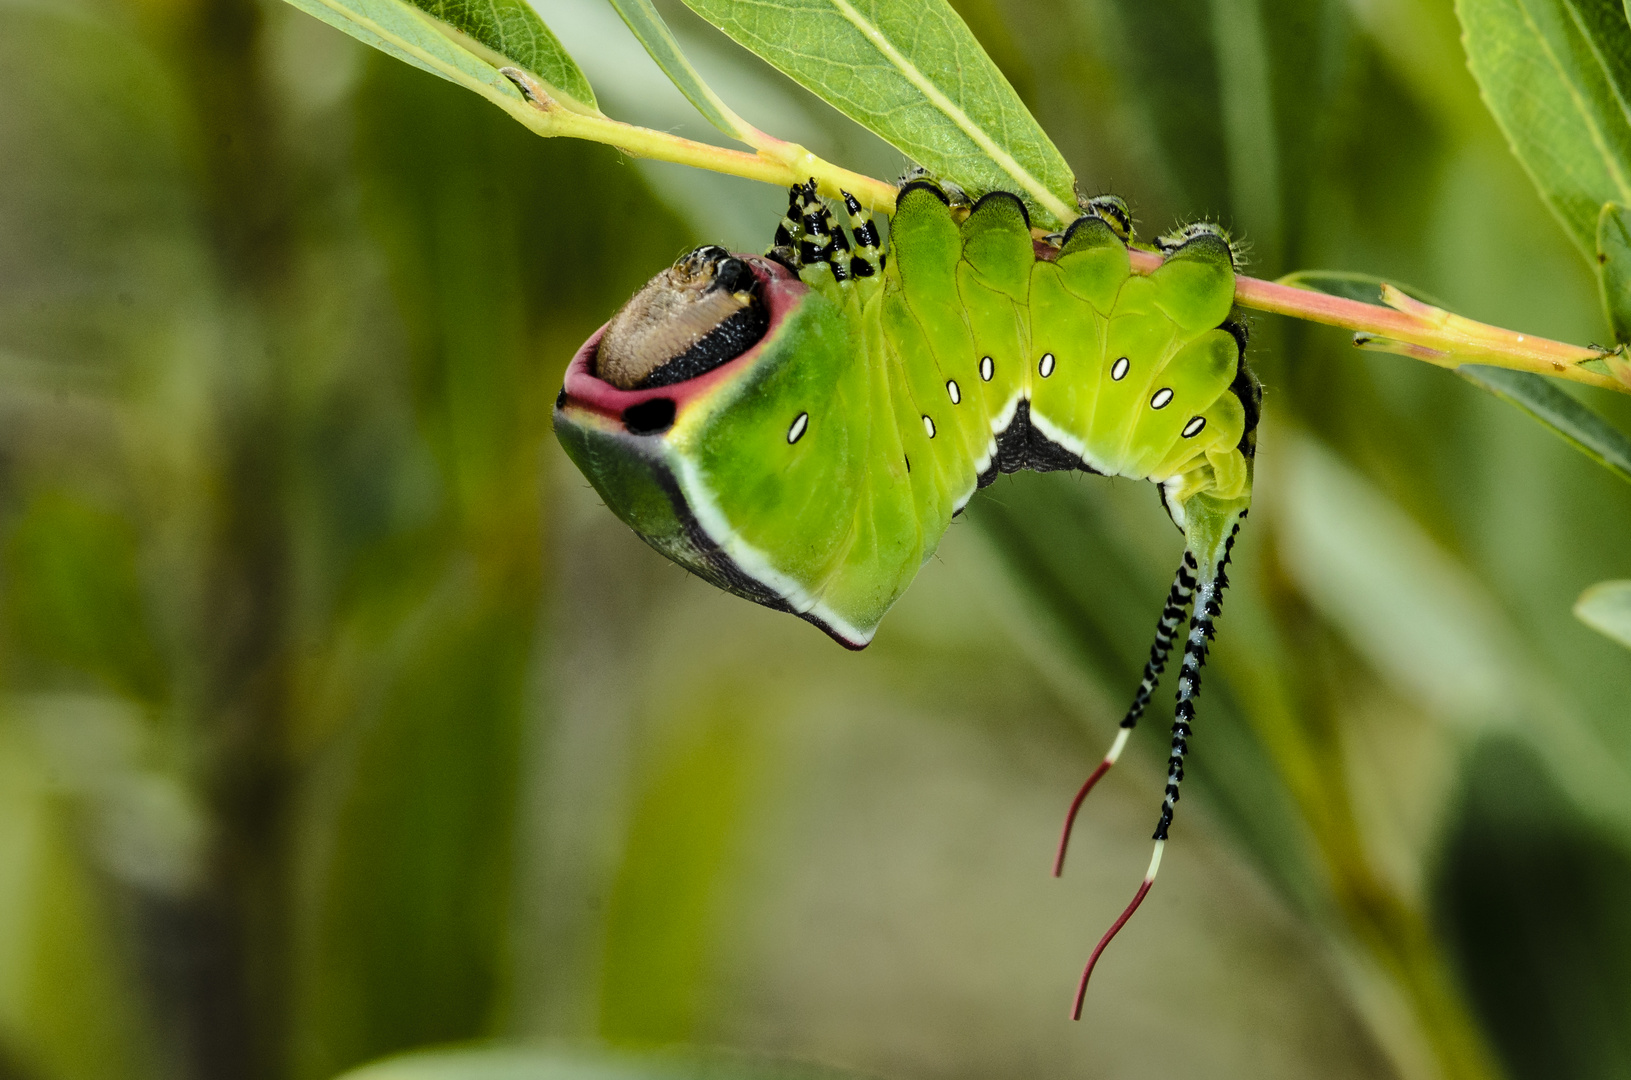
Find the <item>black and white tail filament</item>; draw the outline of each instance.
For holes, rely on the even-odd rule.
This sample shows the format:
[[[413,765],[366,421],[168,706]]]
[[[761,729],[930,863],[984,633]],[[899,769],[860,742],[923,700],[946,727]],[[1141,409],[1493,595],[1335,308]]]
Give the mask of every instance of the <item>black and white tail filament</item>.
[[[1070,805],[1054,862],[1054,876],[1060,875],[1074,821],[1084,798],[1118,760],[1132,732],[1147,707],[1175,641],[1175,633],[1193,602],[1178,678],[1168,773],[1150,864],[1132,900],[1098,942],[1083,970],[1072,1006],[1072,1018],[1080,1018],[1088,982],[1102,953],[1140,906],[1156,878],[1179,796],[1201,677],[1228,580],[1226,570],[1238,530],[1238,523],[1225,543],[1223,556],[1212,573],[1203,575],[1193,554],[1186,552],[1163,609],[1139,688],[1108,753],[1082,786]]]

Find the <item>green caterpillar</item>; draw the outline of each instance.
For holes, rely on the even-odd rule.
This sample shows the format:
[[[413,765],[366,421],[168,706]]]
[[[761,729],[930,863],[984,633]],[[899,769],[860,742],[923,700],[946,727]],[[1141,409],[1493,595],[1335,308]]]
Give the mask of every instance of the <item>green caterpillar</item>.
[[[1220,604],[1230,552],[1250,499],[1260,388],[1244,360],[1246,329],[1231,320],[1236,266],[1229,242],[1215,226],[1193,225],[1156,242],[1166,260],[1149,276],[1131,273],[1131,219],[1119,198],[1094,198],[1065,233],[1035,240],[1021,199],[995,191],[968,208],[929,180],[913,180],[900,189],[886,255],[874,224],[845,192],[854,244],[832,220],[812,181],[792,188],[788,213],[763,259],[702,247],[665,270],[580,349],[569,366],[554,415],[561,444],[614,512],[659,552],[724,589],[811,621],[848,648],[862,649],[976,490],[1006,471],[1075,469],[1152,481],[1187,548],[1162,614],[1141,683],[1113,746],[1072,802],[1054,867],[1059,874],[1072,823],[1084,796],[1117,759],[1149,701],[1186,613],[1194,607],[1183,649],[1168,778],[1150,867],[1132,903],[1096,947],[1081,978],[1074,1015],[1099,954],[1141,902],[1156,874],[1178,795],[1200,676]]]

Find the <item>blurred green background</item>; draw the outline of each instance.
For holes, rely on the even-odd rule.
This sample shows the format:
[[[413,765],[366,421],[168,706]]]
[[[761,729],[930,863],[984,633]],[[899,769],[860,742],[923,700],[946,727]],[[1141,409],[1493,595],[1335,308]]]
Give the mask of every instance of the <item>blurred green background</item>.
[[[1190,783],[1158,888],[1098,969],[1081,1024],[1065,1019],[1079,963],[1137,884],[1160,797],[1167,718],[1157,709],[1085,810],[1064,881],[1046,875],[1060,817],[1129,699],[1181,543],[1148,486],[1061,474],[1007,478],[981,495],[865,654],[849,655],[807,625],[713,591],[640,545],[569,466],[549,432],[549,409],[569,353],[649,276],[696,242],[762,249],[782,208],[781,191],[531,135],[473,95],[388,59],[273,0],[0,0],[0,1076],[8,1080],[321,1080],[385,1054],[467,1040],[734,1047],[896,1077],[1627,1077],[1631,1065],[1631,655],[1572,620],[1569,604],[1592,581],[1628,575],[1631,491],[1536,424],[1445,371],[1349,348],[1346,335],[1254,315],[1252,359],[1266,386],[1257,489],[1197,726]],[[1205,215],[1245,235],[1257,277],[1318,266],[1392,276],[1475,318],[1580,343],[1607,338],[1591,277],[1503,144],[1466,71],[1449,4],[1408,0],[960,0],[958,8],[1089,187],[1127,196],[1147,234]],[[892,178],[907,162],[687,14],[662,6],[700,70],[750,121],[847,166]],[[543,0],[539,7],[620,119],[712,137],[599,0]],[[1589,399],[1630,428],[1625,398]]]

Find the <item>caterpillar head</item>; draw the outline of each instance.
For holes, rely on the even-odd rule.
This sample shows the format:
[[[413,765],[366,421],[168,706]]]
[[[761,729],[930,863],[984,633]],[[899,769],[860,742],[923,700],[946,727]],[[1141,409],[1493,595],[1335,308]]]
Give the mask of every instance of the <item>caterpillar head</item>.
[[[747,263],[717,245],[697,248],[657,275],[616,314],[601,336],[593,358],[593,373],[617,388],[629,391],[671,385],[700,375],[742,354],[763,336],[769,321],[758,280]]]
[[[860,647],[871,634],[812,612],[814,602],[802,600],[804,554],[811,534],[784,521],[821,482],[822,458],[807,452],[823,439],[820,399],[831,392],[831,372],[852,360],[851,333],[840,308],[776,261],[704,246],[658,275],[580,348],[569,364],[553,418],[561,444],[610,509],[652,547],[712,583],[765,605],[804,615],[852,647]]]

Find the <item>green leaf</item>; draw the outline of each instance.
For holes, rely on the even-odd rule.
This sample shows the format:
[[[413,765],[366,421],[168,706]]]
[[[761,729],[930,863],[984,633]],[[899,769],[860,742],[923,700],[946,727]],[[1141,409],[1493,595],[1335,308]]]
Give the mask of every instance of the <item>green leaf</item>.
[[[1599,215],[1597,230],[1597,272],[1604,311],[1616,342],[1623,343],[1631,342],[1631,209],[1621,203],[1610,202],[1603,205]]]
[[[1580,250],[1589,258],[1595,257],[1599,209],[1607,202],[1631,203],[1631,28],[1622,5],[1614,0],[1457,0],[1469,65],[1487,104],[1517,156]]]
[[[1631,438],[1549,379],[1534,374],[1482,365],[1463,365],[1455,369],[1459,376],[1528,413],[1572,446],[1627,482],[1631,482]],[[1371,303],[1378,302],[1380,285],[1388,283],[1419,300],[1443,306],[1431,297],[1411,287],[1364,274],[1315,270],[1298,272],[1279,279],[1284,283]]]
[[[681,92],[711,124],[730,137],[746,142],[752,129],[714,93],[691,64],[650,0],[611,0],[612,5],[655,62]]]
[[[159,703],[167,695],[168,679],[163,658],[153,638],[142,595],[137,544],[133,529],[125,520],[64,492],[53,492],[33,499],[8,537],[4,554],[11,585],[7,610],[16,640],[30,655],[95,676],[112,689],[147,703]]]
[[[579,105],[595,108],[596,100],[590,84],[561,44],[526,0],[413,0],[413,5],[439,20],[473,38],[504,59],[506,63],[523,68],[549,86],[556,97],[571,99]]]
[[[1456,370],[1462,377],[1525,411],[1575,448],[1624,480],[1631,483],[1631,440],[1600,415],[1580,402],[1550,379],[1530,373],[1480,365],[1464,365]]]
[[[421,1053],[388,1060],[345,1074],[341,1080],[858,1080],[857,1075],[825,1068],[726,1054],[659,1053],[641,1054],[575,1049],[492,1048]]]
[[[1585,590],[1575,604],[1573,613],[1585,624],[1631,649],[1631,580],[1612,580],[1598,583]]]
[[[941,178],[955,182],[975,195],[998,189],[1014,191],[1025,199],[1038,224],[1061,224],[1076,217],[1073,176],[1067,164],[958,15],[942,0],[773,0],[749,4],[723,0],[685,0],[689,6],[728,35]]]
[[[594,96],[586,78],[525,0],[425,0],[421,6],[402,0],[287,0],[291,5],[396,58],[472,90],[522,118],[532,110],[498,68],[511,65],[527,69],[562,106],[574,111],[597,114]]]
[[[756,746],[752,714],[739,703],[741,688],[734,683],[692,699],[670,721],[681,729],[660,748],[632,809],[623,855],[608,897],[601,981],[599,1032],[623,1044],[666,1045],[693,1041],[706,1035],[699,1022],[709,985],[709,960],[717,954],[719,931],[718,907],[732,854],[749,819],[745,806],[745,782]]]

